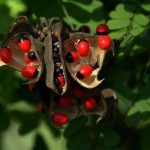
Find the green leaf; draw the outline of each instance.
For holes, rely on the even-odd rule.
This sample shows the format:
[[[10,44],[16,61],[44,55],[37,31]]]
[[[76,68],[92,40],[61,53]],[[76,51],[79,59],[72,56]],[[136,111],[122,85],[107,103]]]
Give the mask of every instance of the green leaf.
[[[130,22],[130,20],[128,19],[112,19],[114,20],[109,20],[107,23],[108,27],[109,25],[110,30],[113,30],[125,28],[129,26]]]
[[[138,23],[134,22],[133,21],[132,28],[130,31],[130,32],[133,36],[137,36],[143,32],[144,32],[145,28],[139,25]]]
[[[112,39],[119,39],[123,37],[127,31],[127,29],[125,28],[123,29],[121,29],[110,32],[109,35]]]
[[[48,150],[48,147],[45,142],[42,136],[41,135],[37,135],[35,143],[34,148],[33,150],[43,150],[41,149],[45,150]]]
[[[0,125],[0,132],[5,130],[9,127],[10,123],[10,115],[6,109],[1,105],[0,106],[0,118],[2,119]]]
[[[64,132],[64,136],[68,138],[72,136],[77,132],[78,132],[79,129],[83,126],[84,126],[87,121],[87,117],[80,116],[80,117],[71,121]]]
[[[133,12],[136,10],[136,6],[132,4],[125,4],[121,3],[117,5],[115,9],[117,9],[115,10],[122,12],[120,11]]]
[[[124,11],[111,11],[109,15],[111,18],[118,19],[124,19],[124,18],[128,19],[132,17],[133,15],[133,13]]]
[[[32,149],[34,145],[34,141],[36,134],[36,132],[34,131],[31,132],[25,136],[23,136],[18,133],[19,125],[18,123],[13,121],[10,126],[7,130],[7,131],[3,133],[1,137],[2,139],[2,141],[0,145],[1,150],[10,150],[8,149],[15,150],[34,150]]]
[[[137,14],[136,16],[135,14],[134,20],[136,23],[142,26],[144,26],[148,24],[149,22],[149,21],[148,17],[142,14]]]
[[[20,134],[25,134],[31,131],[37,127],[38,127],[38,124],[40,117],[38,113],[26,112],[14,110],[12,112],[11,110],[12,118],[14,119],[21,123],[21,125],[19,131]]]
[[[92,139],[88,137],[83,137],[85,138],[80,138],[76,139],[76,141],[71,144],[73,145],[69,145],[71,146],[67,149],[72,150],[91,150],[92,148],[92,143],[93,145],[92,140]]]
[[[150,12],[150,3],[145,3],[141,4],[141,7],[146,11]]]
[[[116,146],[120,141],[120,135],[114,131],[110,129],[106,128],[103,128],[100,133],[100,137],[103,141],[105,146],[108,147]]]
[[[150,104],[150,99],[146,99],[148,100],[141,100],[135,103],[129,110],[127,114],[127,118],[126,121],[128,126],[133,126],[137,124],[140,120],[144,120],[144,121],[148,119],[149,119],[150,115],[150,106],[149,102]]]
[[[81,150],[85,149],[86,150],[91,150],[92,148],[93,142],[89,135],[90,134],[92,129],[90,127],[84,126],[86,127],[82,128],[77,132],[76,133],[76,134],[68,139],[67,146],[69,150],[77,150],[75,149]]]
[[[133,28],[130,32],[133,36],[137,36],[143,32],[144,32],[145,28],[141,27],[137,28]]]
[[[7,33],[11,23],[12,23],[13,19],[13,18],[6,14],[2,13],[0,13],[0,21],[2,24],[0,28],[0,34],[5,35]]]

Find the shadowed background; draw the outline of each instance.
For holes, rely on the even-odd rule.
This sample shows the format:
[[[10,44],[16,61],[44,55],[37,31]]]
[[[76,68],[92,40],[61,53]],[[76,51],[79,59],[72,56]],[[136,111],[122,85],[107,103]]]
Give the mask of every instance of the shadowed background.
[[[52,1],[44,0],[40,1],[28,0],[0,0],[0,43],[2,43],[12,21],[19,16],[25,15],[30,19],[33,24],[37,23],[39,17],[43,16],[49,18],[58,16],[67,22],[71,26],[73,30],[78,30],[79,26],[83,24],[89,25],[93,34],[95,34],[96,26],[101,23],[107,23],[110,29],[110,35],[112,39],[116,40],[116,49],[114,58],[108,56],[105,61],[104,69],[101,75],[107,77],[101,86],[104,87],[110,87],[114,89],[118,97],[118,106],[116,114],[110,125],[105,126],[95,125],[95,117],[84,118],[86,117],[80,117],[70,122],[66,129],[59,130],[52,127],[47,117],[39,112],[38,113],[37,106],[41,99],[35,94],[29,92],[26,86],[22,84],[24,81],[19,73],[4,67],[0,68],[0,150],[69,150],[100,150],[150,150],[150,144],[149,140],[150,130],[150,49],[150,4],[149,0],[116,0],[112,1],[106,0],[58,0]],[[123,39],[118,50],[119,39]]]

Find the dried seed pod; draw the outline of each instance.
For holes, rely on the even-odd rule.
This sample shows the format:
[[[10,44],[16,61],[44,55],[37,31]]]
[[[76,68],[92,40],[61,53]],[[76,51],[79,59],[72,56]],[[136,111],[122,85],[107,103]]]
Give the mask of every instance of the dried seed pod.
[[[37,29],[28,21],[27,17],[20,17],[14,21],[9,31],[9,33],[5,41],[2,45],[2,47],[9,47],[10,50],[11,48],[12,59],[9,63],[5,64],[0,61],[0,65],[6,65],[17,70],[21,72],[22,71],[23,72],[23,76],[27,77],[29,79],[29,83],[37,82],[41,76],[41,75],[43,71],[43,62],[41,61],[43,58],[42,52],[43,50],[43,44],[39,42],[38,37],[39,37]],[[30,51],[32,51],[32,52],[37,59],[37,61],[35,62],[31,62],[28,57],[28,61],[27,59],[27,56]],[[27,62],[30,65],[28,66],[32,66],[32,72],[30,68],[21,70],[25,66]],[[30,69],[30,77],[25,73],[28,69],[28,72]],[[33,80],[34,74],[34,72],[36,76]],[[37,74],[38,71],[38,76]],[[19,40],[19,44],[18,42]]]
[[[78,63],[72,64],[71,62],[71,64],[66,61],[66,65],[69,72],[72,78],[83,87],[91,89],[97,87],[104,79],[99,80],[98,78],[98,74],[100,73],[104,60],[105,56],[107,53],[107,51],[103,49],[99,46],[99,41],[98,39],[102,36],[93,36],[86,34],[80,34],[74,33],[76,34],[72,34],[70,39],[65,41],[64,44],[64,51],[65,55],[72,52],[72,50],[76,50],[77,53],[78,51],[78,41],[84,41],[88,42],[89,54],[84,57],[80,57]],[[85,79],[84,76],[80,72],[80,68],[82,68],[81,71],[82,70],[86,70],[81,67],[86,65],[88,66],[92,66],[90,67],[94,69],[88,69],[90,73],[86,73],[88,74]],[[113,43],[111,43],[111,47],[113,51]]]

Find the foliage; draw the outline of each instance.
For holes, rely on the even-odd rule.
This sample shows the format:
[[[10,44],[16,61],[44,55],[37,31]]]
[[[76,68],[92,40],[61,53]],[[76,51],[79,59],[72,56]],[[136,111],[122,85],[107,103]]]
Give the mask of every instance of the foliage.
[[[150,149],[149,137],[150,129],[150,97],[149,93],[150,89],[150,29],[150,2],[147,0],[117,0],[113,1],[105,0],[61,0],[49,1],[45,0],[41,1],[21,0],[0,0],[0,20],[1,24],[0,31],[0,42],[2,42],[13,19],[21,15],[27,15],[35,24],[39,17],[43,16],[47,18],[58,16],[65,20],[75,31],[82,24],[86,24],[90,26],[93,33],[95,33],[96,26],[100,23],[107,23],[111,31],[109,35],[115,40],[116,45],[115,58],[108,61],[106,71],[106,79],[102,85],[103,87],[108,86],[114,89],[118,97],[118,108],[113,121],[109,126],[105,126],[95,125],[95,118],[88,118],[80,117],[70,122],[68,126],[64,129],[56,129],[50,125],[49,120],[37,111],[36,106],[40,99],[38,96],[33,93],[29,93],[26,86],[22,85],[23,81],[18,73],[6,68],[0,68],[0,75],[0,149],[3,150],[21,150],[40,150],[42,149],[47,150],[51,149],[64,150],[84,149],[85,150],[128,150],[132,149],[141,150],[146,150]]]

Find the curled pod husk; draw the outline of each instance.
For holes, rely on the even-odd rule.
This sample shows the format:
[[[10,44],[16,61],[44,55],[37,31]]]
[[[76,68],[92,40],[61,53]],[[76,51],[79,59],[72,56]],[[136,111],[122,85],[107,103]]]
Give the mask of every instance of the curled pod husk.
[[[114,115],[117,109],[118,102],[117,97],[115,93],[115,91],[110,88],[105,88],[107,89],[103,89],[101,92],[104,98],[108,108],[107,112],[105,116],[102,120],[101,123],[102,121],[102,125],[106,125],[110,123],[111,123],[114,118]]]
[[[46,67],[46,85],[56,93],[60,95],[62,95],[66,92],[67,88],[67,78],[65,65],[62,54],[63,53],[62,48],[63,48],[62,45],[63,41],[64,41],[69,38],[69,35],[70,29],[61,19],[57,18],[52,18],[52,19],[48,21],[48,27],[47,36],[45,39],[45,47],[44,60]],[[57,85],[54,83],[57,78],[58,75],[55,75],[55,68],[58,67],[63,71],[60,74],[60,75],[63,79],[64,85],[61,86]],[[54,50],[55,52],[54,48],[57,48],[58,53],[57,51],[55,54]]]

